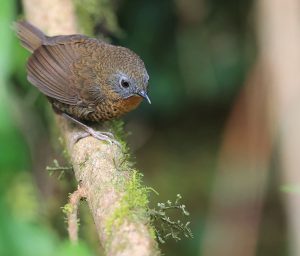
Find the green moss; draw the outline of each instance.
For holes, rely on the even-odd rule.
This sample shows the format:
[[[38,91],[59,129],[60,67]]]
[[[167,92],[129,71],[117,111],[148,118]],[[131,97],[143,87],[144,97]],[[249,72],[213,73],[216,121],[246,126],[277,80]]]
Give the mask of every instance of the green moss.
[[[109,126],[113,133],[117,141],[120,143],[123,155],[127,158],[125,160],[131,161],[130,160],[130,151],[128,146],[126,140],[129,135],[129,133],[125,132],[124,127],[124,121],[119,119],[116,120],[112,120],[108,122],[109,124]]]
[[[126,184],[124,188],[125,192],[120,202],[120,205],[109,218],[106,222],[106,225],[105,225],[108,236],[111,236],[113,229],[118,227],[123,223],[125,219],[136,220],[138,221],[146,219],[149,200],[148,199],[148,194],[150,190],[149,188],[142,185],[141,179],[142,175],[135,170],[134,170],[130,179]]]
[[[130,209],[139,208],[143,208],[143,209],[147,208],[149,202],[148,199],[148,195],[149,189],[141,184],[141,180],[142,174],[139,173],[135,170],[134,169],[132,176],[127,185],[125,188],[126,192],[123,198],[124,201],[127,202],[128,206]]]
[[[65,215],[70,215],[68,214],[72,213],[73,209],[72,205],[69,203],[65,204],[62,208],[62,210]]]
[[[149,225],[149,229],[150,235],[153,240],[157,240],[155,239],[157,238],[155,228],[153,226]]]

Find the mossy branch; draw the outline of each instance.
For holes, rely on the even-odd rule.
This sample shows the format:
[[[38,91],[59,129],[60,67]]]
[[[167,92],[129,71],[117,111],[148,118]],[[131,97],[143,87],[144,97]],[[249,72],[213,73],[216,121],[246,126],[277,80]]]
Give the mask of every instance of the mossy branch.
[[[137,172],[132,170],[132,165],[128,160],[128,153],[124,144],[123,152],[118,146],[110,145],[90,137],[86,138],[74,143],[75,139],[78,135],[79,130],[66,120],[60,116],[56,116],[56,122],[60,129],[64,142],[68,154],[73,168],[76,179],[80,184],[80,188],[84,190],[84,194],[92,214],[100,241],[104,248],[106,255],[154,256],[160,254],[157,248],[157,243],[155,240],[154,232],[150,225],[151,221],[146,206],[148,204],[147,193],[147,189],[142,186],[140,182],[140,176]],[[65,34],[72,34],[78,32],[76,21],[74,3],[70,0],[23,0],[26,17],[32,23],[50,35]],[[73,209],[70,213],[75,214]],[[74,240],[78,239],[75,234]],[[75,205],[78,200],[76,196]],[[118,127],[118,123],[114,124]]]

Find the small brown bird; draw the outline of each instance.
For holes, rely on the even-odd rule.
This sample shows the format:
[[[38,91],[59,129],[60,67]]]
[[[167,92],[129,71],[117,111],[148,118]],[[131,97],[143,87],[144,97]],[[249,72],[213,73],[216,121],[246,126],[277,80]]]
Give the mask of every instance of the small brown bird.
[[[147,99],[149,103],[151,103],[147,93],[148,82],[149,78],[143,62],[135,53],[126,48],[112,45],[102,41],[79,34],[71,35],[63,35],[50,37],[45,35],[42,31],[25,21],[20,21],[15,23],[15,28],[17,35],[20,39],[23,46],[32,53],[27,64],[28,80],[44,94],[47,96],[52,105],[55,110],[83,127],[87,133],[101,140],[112,141],[112,136],[110,133],[98,132],[87,126],[81,121],[92,121],[97,122],[107,120],[118,117],[136,108],[141,102],[143,98]]]

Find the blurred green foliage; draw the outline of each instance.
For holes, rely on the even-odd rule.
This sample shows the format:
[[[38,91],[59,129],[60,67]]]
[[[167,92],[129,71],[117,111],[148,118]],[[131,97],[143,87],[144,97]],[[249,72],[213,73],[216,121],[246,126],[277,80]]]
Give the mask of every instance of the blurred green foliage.
[[[3,1],[0,13],[0,22],[1,26],[0,35],[0,56],[1,54],[0,67],[1,71],[0,76],[0,133],[1,137],[0,150],[0,167],[5,169],[1,172],[0,189],[3,188],[6,183],[14,173],[29,166],[29,156],[28,151],[22,137],[15,124],[13,118],[13,114],[14,108],[12,100],[11,93],[9,86],[10,85],[9,78],[13,68],[12,54],[13,52],[13,35],[11,31],[11,23],[15,15],[15,6],[13,1]],[[16,148],[20,149],[18,156],[18,161],[16,161],[15,154],[15,150]]]

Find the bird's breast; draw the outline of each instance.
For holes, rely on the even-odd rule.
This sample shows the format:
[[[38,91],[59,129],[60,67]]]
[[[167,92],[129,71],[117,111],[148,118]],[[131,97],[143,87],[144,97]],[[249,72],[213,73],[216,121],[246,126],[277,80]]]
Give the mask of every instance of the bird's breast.
[[[140,96],[135,96],[136,95],[129,97],[130,98],[120,100],[118,104],[119,104],[120,109],[122,109],[125,113],[130,111],[134,109],[141,103],[142,99]]]
[[[132,96],[126,99],[122,99],[115,101],[107,101],[99,103],[96,107],[94,112],[90,114],[88,119],[92,121],[101,121],[108,120],[119,117],[126,113],[131,111],[137,107],[141,103],[142,99],[140,96]]]
[[[76,118],[81,120],[92,121],[96,122],[108,120],[119,117],[126,113],[131,111],[137,107],[141,103],[142,99],[140,96],[132,96],[126,99],[122,99],[115,101],[104,101],[99,103],[99,104],[89,108],[77,105],[70,105],[64,104],[54,99],[49,98],[49,100],[52,104],[55,109],[61,111],[59,112],[64,112]]]

